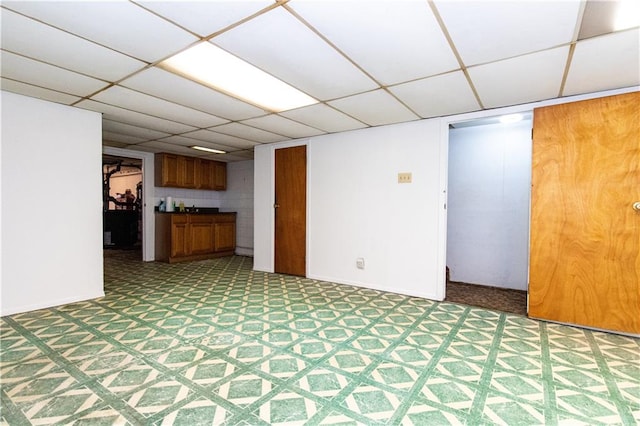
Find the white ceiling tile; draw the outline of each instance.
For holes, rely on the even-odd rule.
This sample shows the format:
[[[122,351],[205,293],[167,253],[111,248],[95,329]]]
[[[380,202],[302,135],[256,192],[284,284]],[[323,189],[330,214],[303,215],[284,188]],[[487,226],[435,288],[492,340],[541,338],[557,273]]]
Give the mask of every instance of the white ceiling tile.
[[[577,0],[553,1],[539,1],[531,0],[509,1],[476,0],[466,1],[450,1],[436,0],[435,4],[465,65],[469,66],[507,58],[553,47],[571,42],[576,26],[581,2]]]
[[[287,118],[272,114],[272,115],[246,120],[241,123],[254,127],[280,134],[292,138],[300,138],[314,136],[326,133],[325,132],[296,122]]]
[[[313,32],[283,8],[277,8],[225,33],[211,40],[215,44],[240,57],[321,101],[345,96],[373,89],[378,85]]]
[[[249,160],[254,158],[253,151],[238,151],[230,154],[226,154],[211,156],[206,157],[206,158],[218,161],[232,162],[239,161],[244,161]]]
[[[256,13],[273,4],[274,0],[245,0],[241,1],[233,0],[199,1],[138,1],[141,5],[167,18],[202,37],[210,35]]]
[[[118,86],[114,86],[95,95],[92,99],[113,105],[159,117],[198,127],[208,127],[223,123],[227,121],[218,117],[173,103],[148,95],[142,93]]]
[[[3,90],[49,101],[69,105],[81,99],[80,97],[70,95],[52,90],[23,83],[5,78],[1,78],[0,88]]]
[[[225,145],[223,146],[245,149],[252,148],[260,143],[251,141],[237,137],[219,133],[205,129],[201,129],[196,131],[185,133],[182,135],[184,136],[204,141],[211,143]]]
[[[125,134],[106,131],[103,128],[102,136],[103,140],[113,141],[128,144],[134,144],[146,141],[146,139],[141,138],[130,135]]]
[[[262,143],[269,143],[282,141],[290,139],[288,137],[259,129],[235,122],[210,128],[210,130],[221,133],[245,139]]]
[[[90,100],[83,100],[74,106],[102,113],[104,118],[134,125],[172,134],[176,134],[191,131],[197,128],[173,121],[163,119],[145,114],[106,104]]]
[[[145,142],[127,147],[129,149],[139,150],[143,151],[152,152],[165,152],[197,157],[198,155],[197,151],[182,145],[177,144],[158,141],[152,141],[148,142]]]
[[[635,29],[584,40],[578,42],[575,48],[564,89],[563,95],[572,95],[633,86],[640,84],[640,29]]]
[[[367,125],[353,118],[346,115],[339,111],[324,104],[316,104],[310,106],[283,112],[278,115],[284,116],[324,131],[330,133],[352,130],[367,127]]]
[[[206,142],[191,138],[179,135],[174,135],[158,140],[158,142],[169,143],[186,147],[190,147],[196,145],[201,145],[206,144]],[[230,148],[228,147],[224,147],[215,149],[220,149],[227,150]],[[190,150],[194,155],[197,151],[190,149]]]
[[[109,81],[116,81],[143,67],[145,63],[96,44],[7,10],[2,9],[2,34],[1,41],[3,49],[16,53],[73,71]]]
[[[103,131],[106,131],[123,134],[128,134],[139,138],[142,140],[150,140],[170,136],[170,134],[153,130],[146,128],[110,120],[106,119],[103,119],[102,124]]]
[[[107,85],[105,82],[70,71],[20,56],[2,50],[0,54],[1,73],[3,77],[30,84],[47,88],[61,92],[81,96],[87,96],[101,89]]]
[[[329,103],[330,105],[343,112],[354,117],[359,120],[372,126],[382,125],[415,120],[419,118],[392,96],[382,89],[362,94],[340,99]]]
[[[168,56],[182,49],[197,40],[194,35],[130,2],[118,1],[4,1],[3,6],[48,23],[59,28],[143,60],[153,62]]]
[[[398,0],[390,1],[342,1],[330,2],[293,0],[287,4],[340,49],[384,85],[389,85],[457,69],[459,65],[429,6],[427,1]]]
[[[267,112],[252,105],[221,93],[195,82],[158,68],[150,68],[131,77],[121,82],[120,85],[170,101],[230,120],[240,120],[263,115]]]
[[[102,145],[105,146],[120,148],[129,148],[129,144],[124,143],[115,141],[105,140],[103,138]]]
[[[469,68],[468,71],[472,81],[485,108],[492,108],[531,102],[558,97],[569,50],[568,46],[554,49],[479,66]]]
[[[469,84],[462,71],[455,72],[419,80],[390,87],[391,92],[423,118],[442,116],[458,113],[474,111],[481,109]]]

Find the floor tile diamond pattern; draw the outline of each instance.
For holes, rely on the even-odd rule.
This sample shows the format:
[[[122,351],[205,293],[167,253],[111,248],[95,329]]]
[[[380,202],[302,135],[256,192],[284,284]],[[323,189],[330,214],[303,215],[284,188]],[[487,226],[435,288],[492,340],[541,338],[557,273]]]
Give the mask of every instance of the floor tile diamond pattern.
[[[521,316],[297,277],[252,271],[252,258],[238,256],[172,265],[137,261],[135,251],[105,251],[105,298],[0,318],[0,426],[66,424],[89,425],[386,425],[427,425],[640,424],[640,339],[536,321]]]

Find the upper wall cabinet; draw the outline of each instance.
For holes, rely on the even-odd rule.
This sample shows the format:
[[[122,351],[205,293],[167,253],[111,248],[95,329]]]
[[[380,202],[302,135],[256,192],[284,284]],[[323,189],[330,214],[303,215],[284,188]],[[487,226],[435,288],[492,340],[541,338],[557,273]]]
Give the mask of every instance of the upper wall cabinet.
[[[162,187],[171,187],[193,189],[222,190],[226,190],[226,163],[166,153],[159,153],[155,155],[155,185]]]

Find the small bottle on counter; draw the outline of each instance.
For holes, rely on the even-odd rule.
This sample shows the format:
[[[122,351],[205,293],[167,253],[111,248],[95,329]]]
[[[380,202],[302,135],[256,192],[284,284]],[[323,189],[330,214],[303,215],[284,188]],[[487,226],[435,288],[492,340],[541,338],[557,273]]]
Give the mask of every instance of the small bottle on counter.
[[[160,201],[158,208],[158,211],[161,212],[165,212],[166,208],[165,202],[164,198],[161,198]]]
[[[179,206],[179,212],[185,212],[185,206],[183,201],[180,201]]]

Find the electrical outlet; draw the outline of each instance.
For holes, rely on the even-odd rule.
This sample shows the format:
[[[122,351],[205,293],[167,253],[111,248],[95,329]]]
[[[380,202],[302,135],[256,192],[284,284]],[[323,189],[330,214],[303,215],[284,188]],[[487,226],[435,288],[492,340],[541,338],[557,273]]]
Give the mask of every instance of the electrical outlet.
[[[356,261],[356,265],[358,269],[364,269],[365,267],[364,258],[357,258]]]
[[[412,181],[412,173],[410,172],[401,172],[399,173],[398,174],[398,183],[411,183]]]

